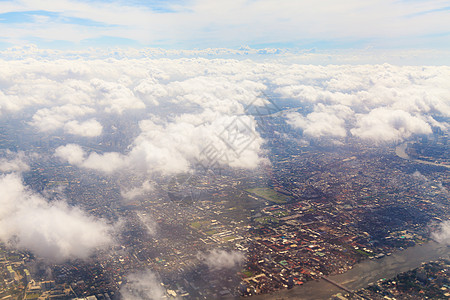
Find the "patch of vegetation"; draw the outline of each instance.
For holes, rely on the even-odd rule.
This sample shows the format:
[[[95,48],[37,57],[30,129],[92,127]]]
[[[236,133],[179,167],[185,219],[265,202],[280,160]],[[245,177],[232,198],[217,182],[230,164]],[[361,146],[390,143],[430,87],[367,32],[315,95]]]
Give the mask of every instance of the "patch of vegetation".
[[[359,250],[354,250],[360,254],[365,255],[363,256],[368,256],[368,257],[372,255],[362,250],[358,249]]]
[[[268,188],[252,188],[250,189],[246,189],[247,192],[253,194],[266,200],[277,204],[283,204],[289,201],[290,197],[287,196],[277,192],[275,190]]]
[[[191,227],[195,229],[199,229],[201,227],[201,223],[197,221],[196,222],[192,222],[190,225]]]
[[[275,216],[278,217],[284,217],[288,215],[289,213],[285,211],[282,211],[274,213]]]
[[[254,276],[254,273],[253,272],[249,270],[244,270],[246,271],[242,271],[242,272],[245,276],[246,277],[248,278]]]
[[[208,235],[211,236],[217,233],[217,231],[215,230],[211,230],[204,233]]]
[[[27,294],[25,299],[38,299],[40,295],[39,293],[29,293],[31,294]]]

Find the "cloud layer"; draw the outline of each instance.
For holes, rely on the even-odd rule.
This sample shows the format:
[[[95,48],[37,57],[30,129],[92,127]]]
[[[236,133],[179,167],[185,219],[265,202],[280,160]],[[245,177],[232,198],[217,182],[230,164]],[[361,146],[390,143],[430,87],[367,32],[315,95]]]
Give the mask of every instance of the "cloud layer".
[[[414,2],[377,0],[366,2],[350,0],[339,4],[330,0],[325,0],[320,3],[288,0],[282,2],[271,0],[213,2],[204,0],[186,1],[131,1],[115,1],[111,2],[66,0],[53,3],[15,0],[0,3],[0,9],[2,24],[2,39],[9,44],[27,43],[32,36],[34,41],[53,41],[69,43],[73,45],[110,44],[132,44],[195,48],[224,47],[237,47],[248,44],[253,45],[278,44],[304,48],[316,45],[330,44],[336,48],[343,45],[347,48],[374,46],[379,48],[406,47],[416,47],[427,43],[447,47],[446,30],[449,26],[449,15],[448,2],[437,0],[419,0]]]
[[[65,123],[64,127],[64,131],[69,134],[82,136],[87,137],[95,137],[101,135],[102,131],[102,126],[98,121],[94,119],[90,119],[81,123],[75,120]]]
[[[262,62],[247,60],[191,58],[177,59],[91,59],[87,58],[36,59],[0,61],[0,112],[2,117],[22,118],[32,128],[42,134],[65,136],[66,144],[56,149],[56,156],[73,165],[110,174],[123,170],[136,170],[145,174],[156,173],[167,175],[220,165],[241,168],[254,168],[264,161],[264,141],[257,123],[258,118],[250,114],[246,107],[266,104],[262,92],[271,95],[278,107],[287,102],[291,108],[281,114],[292,127],[298,129],[297,139],[330,139],[344,142],[349,136],[366,142],[395,143],[430,133],[436,128],[446,131],[450,128],[448,121],[450,109],[450,67],[403,67],[388,65],[330,65],[326,66],[300,65],[275,59]],[[77,136],[115,146],[103,150],[82,147]]]
[[[207,253],[202,253],[198,255],[198,258],[206,264],[211,270],[232,269],[240,266],[244,262],[245,258],[244,254],[240,252],[236,251],[230,251],[215,249]]]
[[[26,156],[23,152],[15,153],[8,150],[4,153],[5,157],[0,158],[0,172],[3,173],[20,173],[26,171],[27,171],[31,168],[29,166],[26,162]]]
[[[42,196],[29,190],[22,182],[21,178],[17,174],[0,175],[0,240],[14,247],[29,250],[40,257],[47,258],[53,261],[61,261],[73,258],[88,258],[95,249],[107,246],[112,243],[111,232],[112,228],[103,221],[90,216],[76,207],[71,207],[61,200],[49,201]]]
[[[120,293],[124,300],[158,300],[163,299],[165,295],[165,291],[161,285],[157,277],[153,272],[149,271],[144,271],[137,273],[132,273],[126,277],[127,283],[120,288]]]
[[[445,244],[450,245],[450,221],[445,221],[441,223],[440,226],[439,230],[433,233],[432,236],[435,240],[441,243]]]
[[[361,66],[304,66],[294,65],[279,79],[275,81],[279,84],[275,91],[285,98],[297,99],[302,107],[307,108],[300,112],[292,112],[286,113],[287,122],[295,128],[301,129],[304,137],[309,138],[340,138],[352,136],[368,141],[383,142],[400,142],[415,135],[426,135],[432,133],[432,127],[439,127],[445,131],[449,128],[448,120],[450,108],[450,99],[445,91],[449,89],[443,85],[444,80],[450,79],[448,67],[397,67],[389,65]],[[439,118],[444,121],[438,122],[434,117]]]

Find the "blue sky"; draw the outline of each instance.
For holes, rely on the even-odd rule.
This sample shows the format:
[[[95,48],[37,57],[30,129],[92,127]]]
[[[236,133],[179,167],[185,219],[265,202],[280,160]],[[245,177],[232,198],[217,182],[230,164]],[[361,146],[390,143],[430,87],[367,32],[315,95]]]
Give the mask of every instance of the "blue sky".
[[[89,47],[159,47],[169,49],[220,48],[238,48],[243,45],[258,48],[331,49],[450,49],[450,1],[432,0],[428,1],[416,0],[403,1],[377,0],[364,1],[358,0],[337,1],[333,0],[228,0],[154,1],[134,0],[128,1],[32,0],[0,1],[0,47],[5,48],[19,45],[34,44],[42,48],[73,49]]]

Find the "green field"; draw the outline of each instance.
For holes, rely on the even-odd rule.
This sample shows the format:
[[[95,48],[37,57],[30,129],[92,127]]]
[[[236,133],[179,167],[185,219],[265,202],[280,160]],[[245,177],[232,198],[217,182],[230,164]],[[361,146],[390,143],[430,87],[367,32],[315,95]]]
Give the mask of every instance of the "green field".
[[[237,237],[233,235],[229,236],[222,238],[224,241],[228,241],[236,239]]]
[[[249,278],[254,276],[255,273],[250,270],[245,270],[241,272],[245,275],[245,277]]]
[[[202,225],[200,222],[196,221],[197,222],[192,222],[190,225],[191,227],[195,229],[199,229]]]
[[[368,256],[372,256],[372,255],[362,250],[358,249],[359,250],[354,250],[357,252],[363,255]]]
[[[250,189],[246,189],[247,192],[253,194],[266,200],[274,203],[281,204],[286,203],[290,198],[287,196],[277,192],[272,189],[268,188],[252,188]]]

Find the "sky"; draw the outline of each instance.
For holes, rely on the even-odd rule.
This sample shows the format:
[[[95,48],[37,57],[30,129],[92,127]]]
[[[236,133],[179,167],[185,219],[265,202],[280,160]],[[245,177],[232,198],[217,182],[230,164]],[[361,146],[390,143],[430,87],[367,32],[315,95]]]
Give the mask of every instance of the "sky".
[[[450,2],[439,0],[373,0],[369,1],[349,0],[344,1],[326,0],[321,1],[303,0],[239,0],[219,1],[203,0],[135,1],[27,0],[4,1],[0,0],[0,48],[33,44],[40,48],[63,49],[78,49],[90,47],[148,47],[168,49],[191,49],[224,48],[236,49],[243,46],[254,48],[313,49],[323,50],[338,49],[389,49],[393,50],[432,49],[448,50],[450,46]]]

